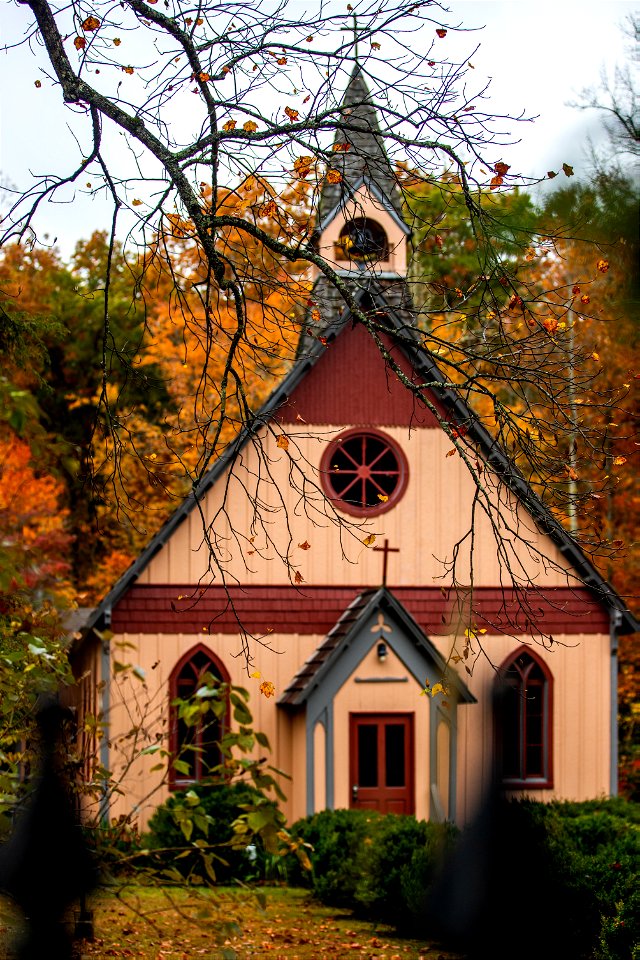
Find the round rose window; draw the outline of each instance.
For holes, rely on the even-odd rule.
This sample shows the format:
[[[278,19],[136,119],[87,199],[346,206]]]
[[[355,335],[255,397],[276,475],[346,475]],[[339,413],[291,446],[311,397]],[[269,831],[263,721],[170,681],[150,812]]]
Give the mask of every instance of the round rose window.
[[[381,432],[372,430],[352,430],[343,434],[331,443],[324,454],[321,465],[321,475],[327,495],[340,510],[357,515],[375,515],[383,512],[393,506],[403,494],[408,477],[406,458],[395,442]]]

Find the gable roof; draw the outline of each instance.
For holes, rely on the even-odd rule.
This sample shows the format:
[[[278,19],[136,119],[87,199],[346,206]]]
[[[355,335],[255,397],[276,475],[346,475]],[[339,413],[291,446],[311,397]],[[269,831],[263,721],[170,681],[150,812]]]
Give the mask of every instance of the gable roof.
[[[425,674],[432,673],[436,681],[444,678],[459,701],[467,703],[478,702],[462,679],[447,667],[446,661],[404,607],[384,585],[376,590],[364,591],[349,605],[325,639],[303,665],[277,702],[280,706],[293,708],[303,705],[317,688],[324,683],[336,664],[350,646],[360,639],[363,628],[376,610],[383,610],[394,620],[402,635],[417,651],[425,666]],[[402,645],[393,630],[384,637],[385,642],[403,660]],[[378,638],[372,638],[366,644],[365,652],[378,642]],[[420,683],[424,683],[424,675],[416,678]]]
[[[349,144],[349,150],[334,153],[331,166],[342,174],[342,182],[332,184],[325,180],[318,206],[318,218],[320,222],[325,221],[329,212],[343,205],[350,197],[350,191],[365,178],[386,198],[387,203],[402,220],[402,199],[384,145],[384,136],[381,132],[376,109],[367,86],[361,66],[356,62],[346,88],[341,105],[342,126],[338,119],[334,144]]]
[[[314,229],[314,236],[322,233],[335,217],[350,201],[354,201],[359,188],[364,187],[366,192],[374,197],[382,207],[384,207],[394,221],[407,236],[413,232],[400,214],[397,208],[378,187],[376,183],[368,176],[362,176],[353,183],[343,180],[342,185],[342,191],[336,204],[325,212],[323,211],[322,219],[318,221]]]
[[[438,404],[444,410],[452,425],[466,427],[465,438],[476,444],[487,463],[505,485],[521,502],[542,532],[549,536],[573,569],[583,584],[592,590],[597,600],[609,608],[617,633],[632,633],[640,630],[640,623],[628,609],[622,599],[596,568],[584,552],[546,507],[496,441],[455,389],[447,384],[432,355],[422,347],[420,332],[407,325],[406,309],[395,310],[386,299],[384,283],[370,277],[367,286],[362,286],[355,294],[357,301],[367,296],[375,309],[385,316],[391,333],[400,333],[399,347]],[[255,417],[228,446],[197,486],[185,499],[130,567],[124,573],[87,620],[85,631],[110,626],[111,610],[148,565],[152,559],[216,482],[235,461],[246,445],[268,421],[274,418],[301,382],[352,318],[350,309],[345,308],[340,319],[323,329],[323,342],[309,337],[306,351],[295,363],[289,373],[272,393]]]

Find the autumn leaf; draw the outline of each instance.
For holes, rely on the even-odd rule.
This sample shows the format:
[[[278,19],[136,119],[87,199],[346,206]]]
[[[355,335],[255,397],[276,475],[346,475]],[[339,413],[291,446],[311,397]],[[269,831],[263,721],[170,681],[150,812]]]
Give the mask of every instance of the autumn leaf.
[[[277,58],[277,64],[281,66],[286,65],[287,61],[287,58],[283,56],[284,57]]]
[[[321,314],[318,308],[317,307],[311,310],[311,318],[313,322],[319,323],[321,320]]]
[[[550,179],[552,179],[556,177],[557,175],[557,173],[553,171],[548,171],[547,173],[547,177]]]
[[[227,132],[234,130],[236,126],[236,121],[232,119],[224,123],[222,129]]]
[[[138,206],[142,204],[142,201],[139,199],[134,199],[132,202],[132,206]]]
[[[627,458],[625,456],[619,455],[620,456],[616,456],[613,460],[613,465],[618,466],[622,465],[627,462]]]
[[[276,441],[277,447],[282,449],[287,450],[289,446],[289,441],[287,437],[283,434],[278,436]]]
[[[85,49],[86,45],[86,40],[84,37],[76,36],[74,39],[74,45],[77,50]]]
[[[598,271],[604,274],[609,270],[609,262],[604,259],[599,259],[597,263],[597,267]]]
[[[202,82],[206,82],[210,80],[210,74],[209,74],[205,72],[201,72],[199,75],[198,79]]]
[[[389,497],[386,495],[381,494],[377,494],[378,499],[383,503],[388,501]]]
[[[568,177],[573,176],[574,172],[573,167],[566,163],[563,163],[562,167],[564,174]]]
[[[437,234],[436,233],[435,239],[435,243],[436,245],[440,250],[443,246],[443,240],[441,236]]]
[[[447,30],[443,28],[438,28],[437,30],[436,28],[436,33],[439,38],[443,38],[447,35]]]
[[[586,304],[590,303],[590,296],[585,294],[581,296],[580,301],[581,299],[581,303]]]
[[[591,359],[597,362],[601,361],[600,360],[600,357],[598,353],[594,351],[591,355]]]
[[[334,184],[342,182],[343,178],[341,173],[336,170],[328,170],[326,177],[327,183]]]
[[[267,699],[274,695],[275,691],[275,687],[273,683],[269,681],[263,681],[260,685],[259,689],[261,694],[265,696]]]
[[[257,679],[261,679],[261,674],[259,671],[255,671],[249,675],[251,676],[249,677]]]
[[[573,467],[564,467],[570,480],[575,481],[579,479],[579,475]]]
[[[34,86],[39,89],[42,85],[40,80],[36,80],[34,83]]]
[[[113,45],[117,47],[121,45],[121,39],[119,38],[114,38],[113,41]]]
[[[298,544],[298,547],[303,550],[309,550],[311,546],[306,540],[302,543]]]
[[[381,46],[380,43],[376,42],[372,42],[371,45],[372,50],[380,50]]]
[[[338,142],[333,144],[333,152],[348,152],[351,148],[351,144],[347,142]]]
[[[370,534],[363,540],[363,544],[368,547],[372,545],[375,541],[376,540],[376,536],[374,534]]]
[[[556,333],[558,329],[558,320],[554,317],[545,318],[542,322],[542,325],[547,332],[551,335]]]
[[[90,16],[84,20],[82,24],[82,28],[89,33],[98,29],[100,25],[100,21],[94,16]]]
[[[491,178],[490,185],[491,190],[497,189],[501,185],[502,185],[504,181],[502,176],[497,175]]]
[[[247,132],[255,132],[258,128],[257,124],[253,121],[246,121],[243,125],[243,129]]]
[[[455,448],[451,448],[446,454],[446,458],[453,456],[456,452],[456,450]]]
[[[580,292],[580,286],[578,285],[574,285],[572,289],[572,294],[574,295],[578,295]]]
[[[131,65],[126,67],[122,67],[122,69],[126,74],[131,75],[134,73],[134,69]]]
[[[259,208],[258,212],[260,216],[267,217],[275,218],[278,212],[278,208],[276,203],[272,198],[270,200],[262,204]]]
[[[313,156],[305,155],[297,158],[294,162],[294,174],[301,179],[305,179],[309,174],[314,160]]]
[[[286,115],[292,123],[298,120],[299,116],[298,111],[287,106],[283,109]]]
[[[511,166],[501,161],[494,164],[494,171],[497,175],[502,177],[505,176],[510,168]]]
[[[296,585],[298,585],[303,582],[304,579],[302,575],[299,571],[296,571],[294,578],[294,581]]]

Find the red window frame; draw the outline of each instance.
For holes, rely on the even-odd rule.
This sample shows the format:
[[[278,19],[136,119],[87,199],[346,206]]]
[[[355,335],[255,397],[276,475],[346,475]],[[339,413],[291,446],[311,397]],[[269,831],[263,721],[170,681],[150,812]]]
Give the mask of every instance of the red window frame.
[[[320,476],[326,496],[341,512],[360,517],[372,517],[383,513],[394,507],[404,495],[409,477],[409,470],[406,458],[399,445],[388,435],[376,429],[367,427],[347,430],[334,439],[325,450],[320,463]],[[376,469],[376,465],[381,464],[389,453],[393,456],[396,465],[393,470]],[[377,489],[382,498],[378,504],[365,503],[370,493]],[[359,503],[343,499],[346,493],[358,494]],[[390,476],[397,476],[397,482],[392,490],[389,485]],[[333,477],[339,476],[341,481],[345,476],[347,485],[341,482],[334,486]],[[339,458],[342,467],[336,469],[336,454]],[[370,439],[371,456],[368,455],[367,446]]]
[[[498,672],[495,719],[497,759],[502,785],[510,789],[547,789],[553,787],[553,676],[544,661],[528,647],[520,647],[503,662]]]
[[[169,679],[169,750],[172,758],[178,757],[182,749],[181,736],[182,732],[177,709],[173,704],[176,698],[184,699],[196,692],[202,676],[209,671],[223,683],[230,683],[230,675],[219,658],[205,645],[200,643],[188,650],[175,664]],[[206,779],[202,754],[194,751],[191,755],[193,762],[193,776],[189,776],[176,770],[170,762],[168,780],[170,789],[177,790]],[[226,710],[223,719],[219,723],[218,740],[230,727],[230,705],[227,698]],[[194,745],[199,748],[202,744],[203,726],[199,724],[192,728]]]

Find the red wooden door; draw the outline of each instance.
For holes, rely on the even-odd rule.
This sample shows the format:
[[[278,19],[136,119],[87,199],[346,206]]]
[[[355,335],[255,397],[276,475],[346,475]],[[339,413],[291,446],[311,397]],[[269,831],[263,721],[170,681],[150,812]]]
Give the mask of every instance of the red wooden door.
[[[350,807],[375,809],[383,813],[389,812],[410,814],[414,812],[413,765],[413,714],[350,714]]]

